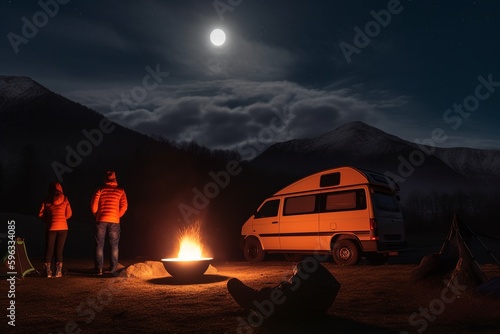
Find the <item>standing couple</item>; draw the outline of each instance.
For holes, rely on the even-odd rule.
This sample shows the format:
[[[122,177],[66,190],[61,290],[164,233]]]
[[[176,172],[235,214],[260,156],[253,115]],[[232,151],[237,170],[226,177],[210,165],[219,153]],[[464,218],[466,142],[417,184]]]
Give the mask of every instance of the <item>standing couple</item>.
[[[95,260],[95,266],[96,274],[103,275],[104,254],[103,253],[106,235],[108,235],[111,252],[110,265],[108,269],[109,272],[115,272],[118,265],[120,230],[120,219],[126,211],[128,206],[126,194],[123,188],[119,187],[116,178],[116,173],[113,171],[107,171],[105,177],[104,184],[98,188],[91,198],[91,210],[96,219],[96,224],[95,239],[96,243]],[[67,219],[71,218],[72,212],[71,207],[67,198],[63,193],[61,183],[55,182],[49,186],[49,193],[43,203],[38,216],[46,222],[46,246],[44,267],[47,277],[62,277],[63,255],[63,250],[68,230]],[[54,276],[51,267],[51,263],[55,251],[56,255],[56,268]]]

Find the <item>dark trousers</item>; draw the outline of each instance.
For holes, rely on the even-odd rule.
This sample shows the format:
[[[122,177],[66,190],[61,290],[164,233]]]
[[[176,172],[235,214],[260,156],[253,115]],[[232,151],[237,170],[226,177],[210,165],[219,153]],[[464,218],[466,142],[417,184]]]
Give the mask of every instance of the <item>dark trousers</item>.
[[[46,242],[45,259],[45,263],[51,263],[55,250],[56,256],[56,262],[63,262],[63,252],[64,246],[68,231],[66,230],[61,230],[57,231],[46,231]]]

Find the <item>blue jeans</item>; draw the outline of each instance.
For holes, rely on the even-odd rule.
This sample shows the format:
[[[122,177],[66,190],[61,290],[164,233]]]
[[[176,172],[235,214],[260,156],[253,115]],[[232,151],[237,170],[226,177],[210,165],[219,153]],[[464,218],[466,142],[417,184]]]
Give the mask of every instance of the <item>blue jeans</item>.
[[[116,269],[117,263],[118,265],[119,248],[118,248],[120,236],[120,231],[121,231],[119,223],[115,223],[97,222],[96,225],[96,232],[95,236],[96,244],[96,267],[102,269],[103,267],[103,260],[104,256],[103,252],[104,248],[106,233],[108,233],[109,242],[111,250],[110,268],[111,270]]]

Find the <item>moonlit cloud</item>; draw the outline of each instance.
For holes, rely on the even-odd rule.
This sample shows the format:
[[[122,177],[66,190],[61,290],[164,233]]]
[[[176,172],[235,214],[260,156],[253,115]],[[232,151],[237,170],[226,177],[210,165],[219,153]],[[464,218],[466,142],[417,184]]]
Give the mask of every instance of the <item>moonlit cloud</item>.
[[[401,107],[405,102],[404,97],[395,97],[389,100],[377,101],[371,97],[364,99],[361,93],[349,89],[335,90],[321,90],[303,87],[295,83],[284,81],[263,82],[236,80],[218,80],[209,83],[205,82],[197,83],[193,82],[175,86],[165,85],[151,94],[134,110],[110,111],[111,100],[105,98],[114,94],[102,94],[102,91],[75,92],[74,97],[80,100],[91,101],[101,101],[102,105],[95,105],[96,109],[102,112],[111,119],[125,126],[150,135],[160,135],[165,138],[176,141],[194,141],[212,148],[235,148],[243,142],[256,138],[263,129],[269,126],[278,113],[283,117],[279,140],[318,136],[349,121],[360,120],[370,123],[380,122],[382,112],[388,108]]]

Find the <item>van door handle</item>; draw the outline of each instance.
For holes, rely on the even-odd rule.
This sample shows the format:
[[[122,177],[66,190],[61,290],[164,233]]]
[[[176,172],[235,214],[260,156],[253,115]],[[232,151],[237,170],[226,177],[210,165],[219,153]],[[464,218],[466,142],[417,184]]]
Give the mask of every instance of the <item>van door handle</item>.
[[[278,221],[273,221],[272,224],[278,224]]]

